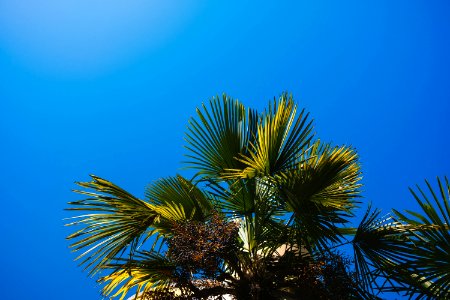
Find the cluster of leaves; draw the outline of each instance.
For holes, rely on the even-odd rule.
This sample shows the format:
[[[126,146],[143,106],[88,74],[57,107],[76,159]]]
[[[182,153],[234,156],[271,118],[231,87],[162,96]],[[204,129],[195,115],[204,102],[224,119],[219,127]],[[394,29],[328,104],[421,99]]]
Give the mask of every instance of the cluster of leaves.
[[[193,274],[210,278],[214,278],[218,277],[219,267],[227,253],[237,250],[236,244],[239,225],[237,222],[228,222],[216,212],[213,213],[206,222],[201,222],[193,220],[188,220],[181,223],[174,224],[172,235],[168,240],[168,249],[167,256],[177,265],[178,271],[186,279],[190,279]]]

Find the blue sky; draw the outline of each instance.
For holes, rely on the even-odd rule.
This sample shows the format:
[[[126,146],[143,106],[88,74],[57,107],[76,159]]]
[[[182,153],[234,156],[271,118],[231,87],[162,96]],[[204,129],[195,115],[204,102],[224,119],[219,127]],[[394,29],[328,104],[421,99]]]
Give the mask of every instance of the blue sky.
[[[95,174],[111,180],[138,196],[143,196],[144,186],[153,180],[179,172],[183,155],[183,136],[188,118],[195,114],[195,108],[211,97],[225,92],[252,107],[261,109],[274,97],[285,91],[292,92],[300,107],[305,107],[315,120],[317,135],[324,141],[355,146],[360,154],[364,176],[363,202],[371,201],[386,212],[393,207],[401,210],[416,207],[406,187],[440,176],[450,175],[449,143],[450,83],[450,3],[446,1],[270,1],[139,1],[59,0],[25,1],[0,0],[0,162],[3,170],[0,174],[2,246],[0,252],[2,299],[99,299],[99,287],[77,265],[64,237],[71,231],[63,226],[66,203],[80,197],[70,192],[74,181],[88,180],[88,174]]]

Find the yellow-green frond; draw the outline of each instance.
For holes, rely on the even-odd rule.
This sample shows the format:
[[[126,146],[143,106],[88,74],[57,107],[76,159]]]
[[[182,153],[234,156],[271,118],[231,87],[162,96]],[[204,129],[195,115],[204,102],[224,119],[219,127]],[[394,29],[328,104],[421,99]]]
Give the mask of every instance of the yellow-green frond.
[[[133,294],[137,295],[142,293],[157,292],[170,292],[169,288],[174,287],[178,280],[175,265],[165,257],[157,253],[144,251],[138,252],[132,260],[122,260],[117,263],[108,265],[105,267],[114,270],[109,275],[101,277],[98,282],[105,284],[102,291],[104,295],[113,298],[119,297],[120,300]]]
[[[336,243],[342,235],[337,225],[348,222],[348,217],[352,216],[359,193],[361,175],[356,153],[350,148],[344,146],[340,147],[332,147],[317,141],[303,153],[297,168],[279,174],[274,179],[280,191],[282,199],[286,202],[288,210],[292,211],[300,227],[312,241],[323,243],[328,239]]]
[[[196,186],[195,184],[179,175],[178,176],[160,179],[147,187],[145,194],[148,200],[148,202],[153,204],[152,209],[156,209],[167,217],[166,219],[169,220],[173,218],[177,219],[185,218],[194,219],[200,221],[204,221],[211,212],[213,208],[213,203],[211,197]],[[172,218],[167,215],[169,211],[173,212]]]
[[[258,119],[257,134],[256,140],[249,143],[249,150],[247,154],[242,153],[235,158],[246,167],[240,169],[236,168],[230,168],[221,176],[224,178],[252,178],[256,176],[273,176],[279,172],[287,170],[291,168],[298,162],[301,155],[305,148],[311,140],[313,136],[312,131],[313,127],[312,122],[308,120],[308,115],[303,109],[297,118],[297,107],[294,102],[292,96],[283,93],[278,100],[274,100],[267,111]]]

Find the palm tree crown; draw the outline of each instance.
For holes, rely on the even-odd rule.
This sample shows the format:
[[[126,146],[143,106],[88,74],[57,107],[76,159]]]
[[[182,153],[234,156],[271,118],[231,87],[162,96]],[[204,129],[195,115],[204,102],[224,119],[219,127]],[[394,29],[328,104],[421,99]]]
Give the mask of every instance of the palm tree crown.
[[[449,182],[438,180],[438,193],[427,183],[431,198],[419,188],[413,195],[423,210],[423,214],[408,211],[404,213],[395,210],[387,217],[380,217],[380,212],[369,208],[359,226],[352,227],[351,220],[360,204],[361,172],[356,151],[349,146],[335,146],[321,141],[315,137],[312,121],[304,110],[299,111],[291,96],[284,94],[272,101],[264,112],[259,113],[226,96],[214,98],[197,110],[197,117],[190,119],[185,138],[187,152],[185,166],[195,170],[195,178],[188,179],[179,175],[158,180],[147,187],[144,200],[137,198],[109,181],[92,175],[92,181],[76,183],[82,188],[75,191],[86,198],[70,203],[70,210],[82,212],[69,224],[82,227],[69,236],[73,250],[80,253],[77,258],[90,274],[98,276],[106,296],[123,298],[132,294],[141,299],[226,299],[275,299],[373,299],[381,291],[396,291],[420,298],[447,298],[450,294]],[[353,245],[354,255],[351,259],[337,250],[344,244]]]

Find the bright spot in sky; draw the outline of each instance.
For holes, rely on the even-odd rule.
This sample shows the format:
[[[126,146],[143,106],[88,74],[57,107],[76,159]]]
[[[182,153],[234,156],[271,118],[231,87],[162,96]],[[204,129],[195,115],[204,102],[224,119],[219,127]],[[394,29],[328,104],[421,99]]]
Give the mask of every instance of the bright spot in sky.
[[[190,20],[194,17],[199,5],[193,1],[155,0],[112,1],[90,0],[45,0],[41,1],[0,1],[0,51],[10,58],[11,62],[44,72],[60,74],[99,74],[128,63],[138,56],[154,51],[175,37]]]

